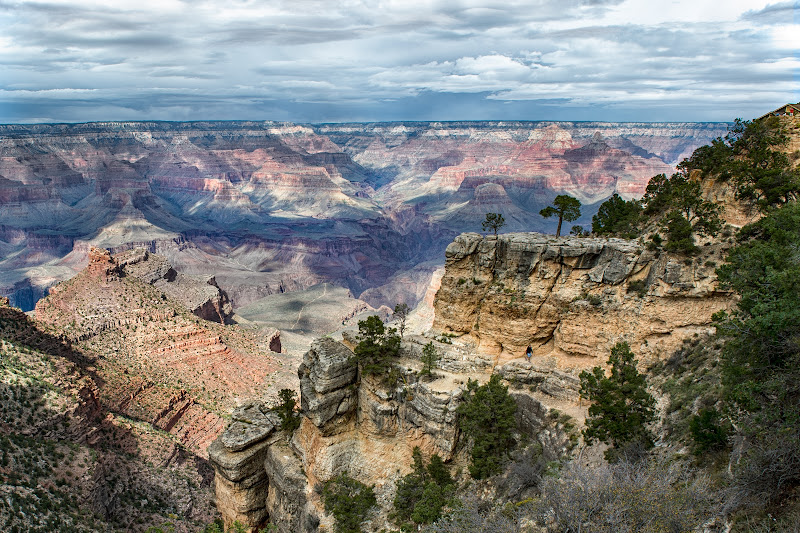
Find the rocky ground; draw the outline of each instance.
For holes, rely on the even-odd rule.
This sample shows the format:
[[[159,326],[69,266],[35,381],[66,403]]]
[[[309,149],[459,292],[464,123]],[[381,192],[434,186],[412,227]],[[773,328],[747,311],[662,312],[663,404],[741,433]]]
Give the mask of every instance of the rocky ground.
[[[99,354],[70,344],[52,334],[6,302],[0,302],[0,437],[0,527],[4,531],[140,531],[169,522],[174,523],[177,531],[198,531],[215,516],[210,488],[214,474],[206,460],[200,457],[177,436],[157,429],[147,422],[108,411],[102,399],[104,381],[98,369]]]

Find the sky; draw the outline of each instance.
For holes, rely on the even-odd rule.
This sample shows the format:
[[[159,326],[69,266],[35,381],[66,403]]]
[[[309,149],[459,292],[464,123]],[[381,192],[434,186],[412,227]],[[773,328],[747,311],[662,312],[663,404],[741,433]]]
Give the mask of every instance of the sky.
[[[499,0],[291,0],[0,0],[0,123],[73,122],[139,120],[274,120],[306,123],[379,121],[530,120],[673,121],[729,121],[736,117],[753,118],[788,102],[800,102],[800,0],[773,2],[758,0]]]

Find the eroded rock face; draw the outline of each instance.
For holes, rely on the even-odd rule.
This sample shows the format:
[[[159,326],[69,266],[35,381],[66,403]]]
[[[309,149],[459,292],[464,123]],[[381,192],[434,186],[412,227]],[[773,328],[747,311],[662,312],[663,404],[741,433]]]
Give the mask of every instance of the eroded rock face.
[[[228,322],[233,312],[230,300],[226,292],[219,287],[214,276],[193,276],[185,275],[176,271],[165,257],[151,253],[144,249],[138,248],[113,256],[122,270],[128,275],[154,286],[175,300],[179,302],[197,316],[204,319],[224,324]]]
[[[275,430],[279,423],[278,417],[261,404],[251,403],[233,410],[232,422],[226,429],[208,448],[209,460],[215,470],[215,489],[218,507],[227,528],[236,521],[256,527],[266,522],[268,515],[266,497],[269,487],[269,480],[263,465],[271,444],[276,442]]]
[[[731,307],[733,296],[718,289],[714,269],[724,251],[720,245],[705,246],[700,257],[688,259],[650,251],[636,242],[617,239],[560,238],[534,233],[518,233],[490,236],[469,233],[460,235],[447,249],[445,272],[436,299],[434,329],[462,336],[462,342],[472,341],[482,353],[491,354],[499,365],[522,357],[528,344],[534,348],[534,359],[529,367],[508,368],[502,372],[526,382],[538,382],[548,375],[557,396],[573,386],[555,371],[590,367],[605,361],[612,345],[626,339],[640,359],[657,358],[669,353],[686,337],[709,330],[713,312]]]
[[[440,258],[444,248],[458,232],[477,230],[486,212],[503,212],[510,229],[530,231],[554,227],[537,212],[558,193],[570,193],[588,206],[617,192],[626,198],[641,196],[651,176],[669,172],[693,149],[726,132],[727,124],[695,123],[505,122],[477,122],[296,125],[270,122],[113,122],[80,124],[0,125],[0,292],[28,310],[56,283],[71,278],[86,265],[87,245],[120,251],[143,246],[168,255],[174,267],[187,274],[213,272],[238,307],[270,294],[304,289],[328,281],[347,287],[374,307],[421,299],[428,278],[420,279],[415,265]],[[579,224],[588,224],[589,210]]]
[[[446,460],[453,458],[458,436],[456,410],[464,392],[458,386],[444,387],[418,381],[415,371],[400,364],[401,377],[396,388],[387,389],[380,376],[363,376],[359,379],[353,352],[343,344],[328,338],[320,338],[313,343],[298,371],[301,384],[301,426],[291,437],[273,431],[269,416],[257,407],[236,410],[230,427],[209,447],[210,459],[221,479],[216,484],[218,506],[227,524],[237,519],[255,528],[266,517],[279,531],[287,533],[316,531],[319,524],[331,527],[331,518],[324,514],[322,502],[313,487],[344,471],[359,480],[374,485],[379,501],[391,501],[396,480],[411,469],[413,448],[418,445],[426,456],[437,453]]]
[[[357,398],[356,388],[357,368],[353,361],[354,355],[352,351],[340,343],[328,338],[322,338],[313,342],[310,350],[304,355],[303,362],[298,369],[298,376],[300,380],[302,410],[315,426],[321,429],[326,428],[326,432],[334,432],[335,428],[347,423],[349,416],[355,411]]]

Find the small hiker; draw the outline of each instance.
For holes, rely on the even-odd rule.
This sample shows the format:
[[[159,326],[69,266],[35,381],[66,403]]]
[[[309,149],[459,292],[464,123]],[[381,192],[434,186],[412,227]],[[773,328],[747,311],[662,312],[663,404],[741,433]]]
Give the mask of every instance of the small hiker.
[[[530,362],[532,355],[532,347],[530,346],[528,346],[526,350],[526,357],[528,362]]]

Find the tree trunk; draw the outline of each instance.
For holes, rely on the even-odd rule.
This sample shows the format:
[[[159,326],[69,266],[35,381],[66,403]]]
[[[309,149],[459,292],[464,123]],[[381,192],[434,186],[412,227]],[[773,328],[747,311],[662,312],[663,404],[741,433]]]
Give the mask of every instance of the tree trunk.
[[[559,217],[556,235],[557,238],[561,236],[560,235],[562,224],[562,218],[560,215]]]

